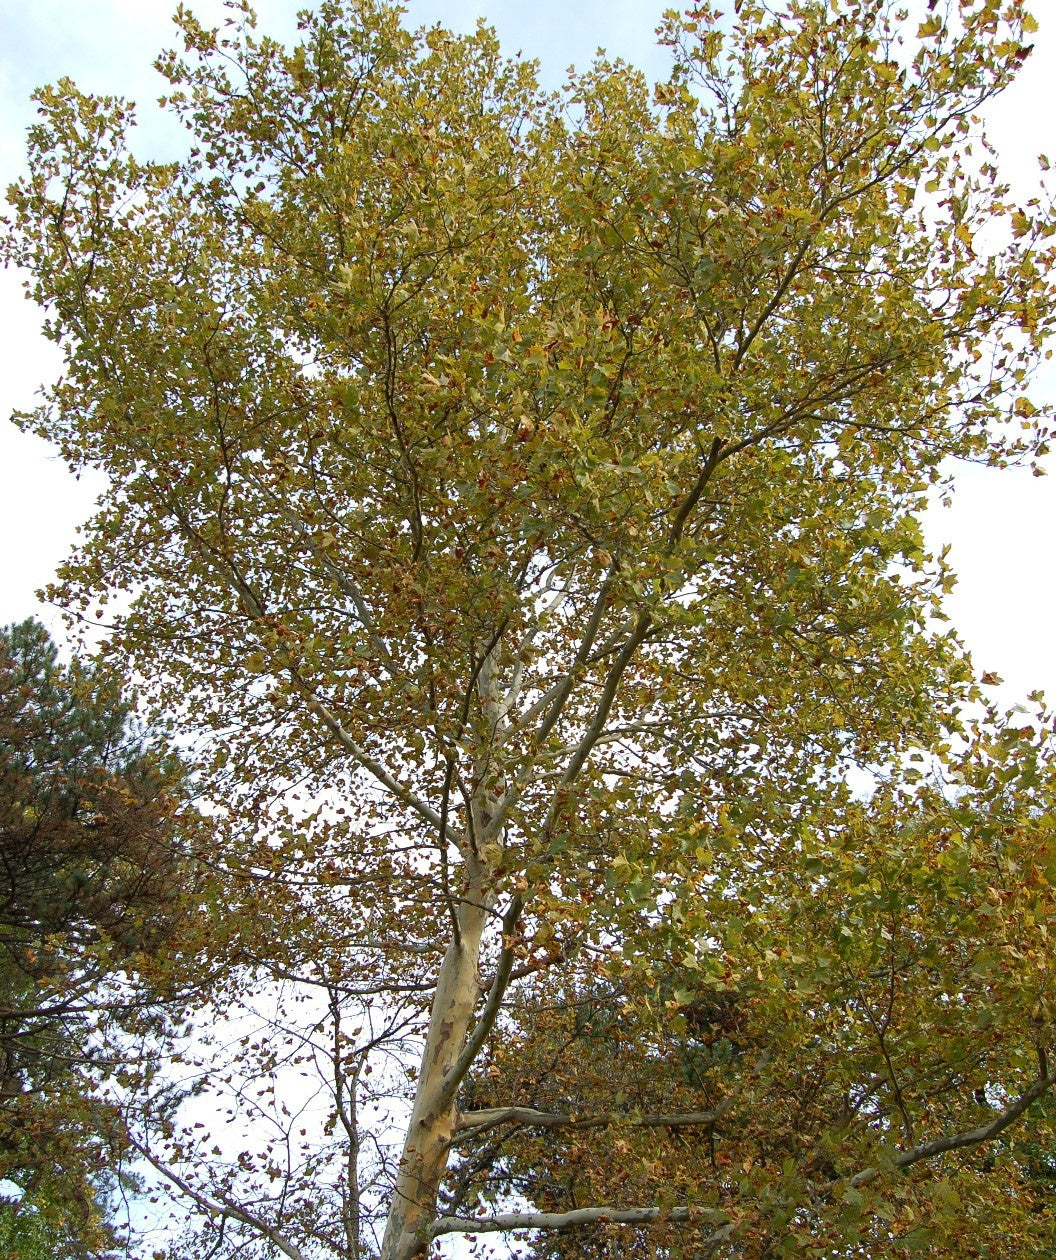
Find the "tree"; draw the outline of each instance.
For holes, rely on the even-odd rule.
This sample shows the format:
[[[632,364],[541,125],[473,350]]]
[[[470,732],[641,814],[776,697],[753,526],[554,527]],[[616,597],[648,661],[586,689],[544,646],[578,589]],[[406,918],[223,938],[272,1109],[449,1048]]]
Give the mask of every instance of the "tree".
[[[721,955],[683,961],[672,982],[670,941],[642,945],[654,975],[668,977],[648,988],[586,976],[573,994],[545,982],[520,998],[504,1039],[475,1073],[463,1099],[463,1121],[478,1135],[452,1184],[452,1210],[481,1212],[514,1195],[568,1219],[618,1185],[628,1201],[684,1202],[703,1184],[755,1245],[748,1254],[899,1255],[1049,1255],[1056,1235],[1051,1186],[1051,1067],[1043,1031],[1052,997],[1036,926],[1052,912],[1052,883],[1033,874],[1052,868],[1052,776],[1044,761],[1052,731],[1019,718],[981,731],[956,767],[956,791],[940,791],[930,778],[913,791],[886,786],[867,803],[845,803],[800,830],[795,850],[780,857],[781,880],[770,865],[753,872],[732,829],[702,838],[708,857],[680,911],[696,918],[698,934],[723,941]],[[584,1239],[543,1235],[532,1254],[551,1256],[701,1254],[700,1233],[676,1221],[663,1228]],[[866,1152],[876,1142],[889,1169],[933,1159],[933,1165],[885,1186]],[[1028,1105],[1033,1120],[1024,1133],[1014,1123]],[[1024,1072],[1036,1082],[1023,1092]]]
[[[29,620],[0,630],[0,1174],[20,1184],[25,1202],[4,1217],[10,1251],[45,1245],[54,1256],[98,1255],[107,1238],[100,1198],[107,1165],[121,1149],[119,1116],[87,1090],[97,1063],[108,1073],[105,1026],[151,1010],[162,995],[146,978],[149,957],[170,947],[191,882],[180,827],[184,773],[171,753],[133,728],[131,703],[102,666],[79,662],[63,668],[43,625]]]
[[[3,1243],[7,1254],[15,1260],[53,1260],[54,1256],[61,1254],[61,1243],[57,1246],[54,1238],[35,1212],[30,1209],[23,1210],[21,1205],[5,1202],[0,1207],[0,1239]]]
[[[939,833],[913,820],[940,805],[883,797],[864,809],[845,786],[852,769],[895,777],[912,752],[944,758],[978,692],[958,641],[935,625],[948,574],[925,550],[916,516],[953,456],[998,464],[1044,451],[1045,422],[1025,389],[1052,326],[1052,215],[1042,204],[1012,205],[984,151],[975,112],[1015,74],[1034,23],[1016,1],[964,0],[950,16],[928,11],[915,38],[883,3],[792,0],[779,15],[745,0],[728,31],[706,3],[664,20],[672,75],[652,90],[632,68],[600,62],[553,98],[539,92],[531,65],[503,60],[492,33],[407,32],[381,0],[323,0],[292,51],[257,35],[244,6],[217,32],[180,13],[185,49],[159,61],[194,146],[179,164],[141,163],[128,149],[129,106],[60,85],[44,91],[10,246],[67,357],[67,375],[27,424],[110,476],[110,490],[61,587],[74,615],[117,599],[109,647],[149,682],[152,699],[212,732],[202,768],[234,826],[221,854],[233,921],[256,966],[264,1033],[235,1039],[235,1064],[196,1058],[197,1089],[258,1077],[260,1103],[233,1087],[232,1111],[275,1127],[224,1164],[220,1140],[145,1095],[138,1149],[198,1214],[210,1247],[343,1256],[379,1255],[409,1260],[446,1233],[688,1222],[697,1247],[737,1256],[904,1248],[913,1230],[884,1197],[941,1176],[949,1150],[988,1150],[1048,1089],[1049,991],[1032,961],[1043,954],[1037,916],[1011,945],[984,915],[977,957],[1008,961],[1008,988],[971,998],[984,1050],[969,1074],[966,1042],[935,1031],[948,1002],[915,993],[937,1045],[877,1048],[875,977],[855,955],[863,996],[848,996],[839,952],[788,995],[793,939],[826,912],[863,913],[844,861],[865,845],[865,881],[924,876]],[[522,991],[569,997],[602,983],[629,995],[632,1052],[648,1076],[657,1033],[648,995],[670,991],[676,1019],[699,1001],[739,1004],[750,1051],[710,1083],[710,1105],[755,1134],[779,1117],[785,1160],[726,1176],[688,1162],[679,1201],[589,1203],[578,1215],[512,1212],[467,1188],[485,1216],[454,1211],[494,1119],[458,1108],[459,1091],[482,1054],[497,1059]],[[399,1064],[416,1035],[421,1057],[406,1113],[391,1101],[369,1157],[357,1111],[374,1063]],[[818,1052],[854,1010],[859,1038],[844,1075],[812,1085]],[[318,1133],[280,1074],[320,1064],[327,1096]],[[1007,859],[1046,897],[1051,871],[1021,824]],[[948,1084],[934,1101],[910,1111],[903,1071]],[[655,1194],[646,1148],[627,1139],[632,1188]],[[962,964],[974,948],[959,921],[941,939]],[[1049,809],[1043,770],[1016,817]],[[845,1087],[846,1137],[833,1138],[833,1090]],[[535,1159],[554,1126],[530,1125]],[[713,1114],[695,1126],[724,1143]]]
[[[18,1201],[4,1199],[0,1204],[0,1241],[9,1260],[86,1260],[90,1255],[99,1256],[104,1253],[86,1250],[85,1231],[71,1227],[65,1204],[44,1202],[43,1206],[25,1194]],[[97,1227],[89,1235],[93,1246],[99,1248],[108,1235]],[[115,1252],[106,1252],[109,1257]]]

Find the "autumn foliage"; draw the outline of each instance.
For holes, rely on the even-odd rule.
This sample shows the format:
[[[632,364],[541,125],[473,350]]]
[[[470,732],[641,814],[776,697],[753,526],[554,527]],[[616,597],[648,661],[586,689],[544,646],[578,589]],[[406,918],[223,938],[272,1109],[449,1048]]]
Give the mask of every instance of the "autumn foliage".
[[[1050,1254],[1053,1225],[1040,1174],[1049,1133],[1053,1008],[1046,933],[1053,885],[1051,718],[1007,721],[986,708],[970,662],[940,616],[951,576],[924,544],[918,515],[958,458],[999,465],[1044,455],[1049,420],[1029,384],[1053,328],[1053,213],[1042,197],[1021,206],[1000,182],[977,115],[1025,59],[1034,22],[1016,0],[929,5],[917,23],[866,0],[743,1],[723,19],[706,3],[663,19],[672,71],[659,85],[602,59],[552,95],[489,32],[410,31],[382,0],[322,0],[291,50],[257,34],[244,5],[215,32],[181,11],[183,46],[158,62],[192,146],[178,163],[146,163],[131,151],[131,107],[63,84],[43,90],[9,245],[66,356],[67,374],[25,424],[57,443],[71,464],[104,467],[111,487],[57,590],[72,614],[109,620],[107,650],[144,678],[148,703],[194,729],[201,782],[225,828],[210,863],[222,880],[224,929],[231,989],[160,1044],[165,1071],[128,1082],[129,1139],[188,1223],[170,1254],[421,1257],[447,1233],[520,1235],[545,1254],[795,1255]]]

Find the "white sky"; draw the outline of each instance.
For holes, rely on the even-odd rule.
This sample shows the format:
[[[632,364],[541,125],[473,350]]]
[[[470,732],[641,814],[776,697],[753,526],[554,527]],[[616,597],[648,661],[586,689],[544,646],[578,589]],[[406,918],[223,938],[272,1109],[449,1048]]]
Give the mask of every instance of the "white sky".
[[[960,583],[949,603],[950,615],[976,657],[978,667],[1004,676],[1008,700],[1020,699],[1037,686],[1056,696],[1052,546],[1056,537],[1056,482],[1022,472],[969,469],[960,474],[953,508],[929,517],[929,535],[935,545],[948,542]],[[150,106],[164,86],[150,65],[158,52],[174,41],[170,16],[177,0],[0,0],[0,187],[6,187],[21,171],[25,129],[34,117],[28,98],[33,87],[68,74],[85,90],[128,96],[140,103],[142,151],[162,155],[175,144],[174,133]],[[97,478],[76,482],[42,442],[21,434],[5,419],[13,410],[30,407],[39,384],[57,372],[56,351],[41,339],[36,310],[21,298],[19,278],[8,271],[0,277],[0,624],[35,613],[61,635],[61,622],[55,610],[41,606],[34,592],[49,581],[102,485]],[[544,80],[556,85],[569,63],[585,64],[599,45],[658,74],[665,59],[653,44],[652,32],[665,0],[413,0],[410,19],[467,29],[479,13],[497,27],[505,48],[542,59]],[[1051,0],[1034,0],[1040,28],[1033,53],[1017,85],[990,111],[991,130],[1005,174],[1024,198],[1036,172],[1035,152],[1046,149],[1056,159],[1051,120],[1056,119],[1056,17]],[[282,38],[292,34],[297,0],[257,0],[261,29]],[[191,0],[189,7],[204,18],[219,13],[219,0]],[[1049,370],[1037,401],[1056,401],[1056,372]]]

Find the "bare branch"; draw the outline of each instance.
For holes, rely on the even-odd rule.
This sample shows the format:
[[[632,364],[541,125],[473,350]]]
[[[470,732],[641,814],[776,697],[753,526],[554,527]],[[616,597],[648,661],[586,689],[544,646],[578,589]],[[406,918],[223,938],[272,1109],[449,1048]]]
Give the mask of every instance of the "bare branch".
[[[514,1124],[521,1127],[585,1129],[602,1128],[617,1125],[651,1128],[682,1128],[715,1124],[730,1109],[733,1099],[724,1100],[712,1110],[691,1113],[643,1114],[611,1112],[593,1116],[577,1116],[572,1114],[545,1112],[529,1107],[490,1108],[461,1113],[459,1119],[459,1130],[472,1129],[477,1132],[503,1124]]]
[[[211,1198],[198,1190],[134,1138],[130,1138],[132,1146],[156,1171],[196,1204],[200,1209],[211,1217],[230,1218],[248,1226],[256,1231],[292,1260],[308,1260],[307,1255],[259,1216],[223,1197]]]
[[[955,1150],[984,1144],[992,1140],[1022,1116],[1030,1106],[1056,1084],[1056,1071],[1040,1078],[994,1118],[989,1124],[922,1144],[896,1155],[892,1161],[894,1168],[903,1169],[923,1160]],[[881,1175],[881,1170],[874,1167],[863,1170],[850,1179],[849,1186],[856,1187],[869,1183]]]
[[[447,1216],[438,1219],[429,1228],[428,1235],[431,1240],[448,1233],[466,1233],[470,1234],[536,1230],[558,1231],[584,1225],[609,1223],[635,1225],[659,1222],[684,1223],[701,1221],[717,1227],[729,1223],[730,1217],[721,1209],[695,1206],[617,1208],[599,1206],[578,1209],[563,1213],[529,1212],[507,1213],[485,1218]]]

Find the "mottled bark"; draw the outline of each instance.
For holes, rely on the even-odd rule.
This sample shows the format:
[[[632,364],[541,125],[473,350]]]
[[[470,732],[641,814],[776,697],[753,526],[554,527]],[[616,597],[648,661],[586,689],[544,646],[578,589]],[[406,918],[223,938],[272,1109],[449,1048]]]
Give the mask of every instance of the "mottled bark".
[[[451,1074],[462,1051],[479,996],[478,967],[481,938],[488,912],[485,888],[471,885],[465,891],[458,910],[458,937],[451,942],[440,968],[414,1105],[405,1140],[381,1252],[381,1260],[407,1260],[425,1253],[428,1243],[428,1228],[435,1219],[438,1190],[447,1166],[456,1118]]]

